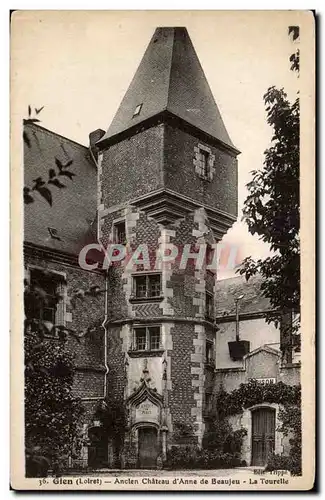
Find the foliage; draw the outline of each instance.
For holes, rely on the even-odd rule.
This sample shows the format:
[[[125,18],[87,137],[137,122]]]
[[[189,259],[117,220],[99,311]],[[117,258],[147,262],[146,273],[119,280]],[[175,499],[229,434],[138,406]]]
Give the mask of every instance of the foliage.
[[[174,422],[174,436],[175,442],[180,442],[187,441],[194,437],[194,432],[193,427],[191,424],[187,424],[182,422],[176,422],[178,421]]]
[[[267,115],[267,122],[273,130],[273,135],[271,145],[264,153],[265,157],[262,169],[252,171],[252,179],[247,185],[249,193],[245,201],[243,212],[243,219],[247,223],[249,231],[252,235],[258,235],[262,241],[269,244],[274,256],[256,260],[249,257],[244,260],[239,273],[244,274],[247,280],[258,272],[263,278],[261,289],[265,297],[269,299],[273,309],[282,313],[294,311],[300,312],[300,211],[299,203],[300,193],[299,181],[300,143],[300,115],[299,96],[292,103],[283,89],[278,89],[273,86],[267,90],[264,96]],[[290,58],[291,70],[299,72],[299,49]],[[289,26],[289,33],[296,42],[299,38],[299,26]],[[266,318],[268,322],[274,322],[277,327],[279,320],[279,314],[275,312],[268,314]],[[299,319],[294,327],[287,325],[287,331],[295,333],[299,330]]]
[[[174,446],[168,451],[166,464],[165,465],[166,468],[174,469],[217,469],[230,468],[242,465],[244,464],[238,457],[231,454],[222,452],[218,450],[207,450],[189,446],[183,447]]]
[[[106,438],[112,440],[112,442],[116,452],[119,453],[123,445],[125,435],[127,428],[127,412],[123,400],[115,400],[107,397],[105,400],[100,403],[95,413],[95,418],[99,419],[103,429],[103,433]]]
[[[258,404],[267,403],[276,403],[282,405],[295,405],[299,407],[301,402],[301,389],[300,385],[290,386],[282,382],[278,382],[274,384],[261,384],[253,380],[252,380],[247,383],[243,383],[236,389],[229,393],[223,390],[219,391],[216,396],[216,406],[218,409],[219,418],[242,413],[244,409]]]
[[[205,438],[209,448],[217,445],[221,442],[223,452],[239,454],[245,429],[240,429],[232,434],[228,431],[232,428],[225,421],[226,417],[242,413],[244,409],[258,404],[267,403],[273,403],[281,405],[279,412],[279,419],[282,423],[277,430],[283,433],[284,436],[289,436],[290,451],[289,456],[282,456],[273,454],[268,461],[268,470],[284,469],[289,471],[294,475],[301,475],[301,443],[302,439],[301,422],[301,386],[290,386],[280,382],[273,384],[260,384],[253,380],[228,393],[223,390],[219,391],[216,396],[216,407],[218,410],[218,416],[219,422],[215,428],[215,437],[213,437],[213,432]],[[227,432],[229,437],[223,438]]]
[[[28,329],[25,333],[25,435],[26,457],[26,473],[27,477],[43,476],[49,467],[56,469],[66,461],[72,449],[77,431],[78,420],[83,412],[80,401],[72,396],[73,373],[74,374],[73,356],[67,352],[66,345],[63,341],[47,341],[41,338],[38,333]]]
[[[243,439],[247,434],[247,430],[243,428],[238,429],[234,431],[232,427],[225,418],[219,418],[211,423],[204,435],[202,445],[203,449],[213,451],[217,451],[230,454],[236,457],[240,456]]]
[[[51,189],[54,186],[60,189],[66,188],[66,185],[61,182],[62,178],[69,178],[71,181],[76,174],[70,171],[69,168],[73,163],[72,158],[63,164],[56,156],[54,159],[55,164],[48,171],[48,179],[45,180],[40,176],[33,180],[33,184],[31,187],[25,186],[23,191],[24,201],[25,204],[29,204],[34,202],[34,192],[37,192],[52,206],[53,199]],[[31,116],[32,110],[30,104],[28,107],[28,118],[23,120],[24,125],[37,123],[41,121],[39,118],[32,118]],[[31,148],[31,140],[25,128],[23,134],[23,139],[28,148]],[[38,115],[43,110],[44,106],[39,109],[35,108],[35,114]]]
[[[289,455],[290,463],[289,469],[292,475],[301,475],[302,459],[302,440],[301,417],[301,408],[297,406],[288,404],[281,408],[279,414],[279,418],[282,422],[279,430],[286,436],[290,435],[291,437],[289,440],[290,446],[291,446]]]

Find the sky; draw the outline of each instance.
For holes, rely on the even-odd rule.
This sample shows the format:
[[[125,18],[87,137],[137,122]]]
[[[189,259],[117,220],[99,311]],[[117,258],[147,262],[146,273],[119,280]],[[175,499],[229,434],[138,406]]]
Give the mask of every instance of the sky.
[[[250,255],[257,259],[269,255],[269,247],[249,234],[245,223],[241,221],[243,204],[247,194],[246,184],[251,180],[251,171],[262,167],[264,150],[269,146],[272,132],[267,124],[263,96],[270,86],[284,87],[291,99],[295,97],[299,81],[289,69],[289,56],[296,48],[288,35],[288,26],[299,24],[299,12],[289,11],[119,11],[27,11],[15,13],[12,24],[11,59],[13,112],[16,119],[22,120],[27,114],[28,105],[44,108],[40,116],[44,127],[88,146],[88,134],[99,127],[106,130],[111,122],[157,26],[186,26],[232,141],[242,154],[238,157],[238,191],[239,215],[238,220],[223,239],[223,243],[236,245],[241,258]],[[223,278],[234,275],[234,270],[224,270],[218,277]]]

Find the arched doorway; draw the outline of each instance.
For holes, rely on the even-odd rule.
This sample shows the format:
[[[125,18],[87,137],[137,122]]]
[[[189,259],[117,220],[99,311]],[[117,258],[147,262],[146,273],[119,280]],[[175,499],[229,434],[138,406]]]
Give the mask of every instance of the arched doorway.
[[[88,447],[88,467],[92,468],[96,468],[107,467],[108,457],[108,448],[107,437],[106,437],[102,427],[97,426],[89,428],[88,432],[88,436],[90,443]]]
[[[157,428],[150,426],[140,427],[138,430],[138,461],[139,467],[144,469],[151,468],[156,468],[157,464],[158,452],[158,441]]]
[[[267,407],[263,407],[252,410],[252,466],[265,466],[270,453],[274,452],[275,442],[275,417],[276,413],[274,408]]]

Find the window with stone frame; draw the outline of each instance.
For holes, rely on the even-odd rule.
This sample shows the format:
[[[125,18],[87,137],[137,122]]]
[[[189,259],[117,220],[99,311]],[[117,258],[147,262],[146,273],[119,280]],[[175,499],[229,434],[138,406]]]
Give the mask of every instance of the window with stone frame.
[[[207,319],[212,320],[214,319],[214,309],[213,298],[213,294],[206,292],[205,297],[205,315]]]
[[[152,351],[161,349],[161,330],[160,326],[140,326],[133,329],[133,350],[140,351]]]
[[[212,341],[208,340],[206,340],[206,341],[205,360],[207,364],[214,364],[214,346]]]
[[[114,222],[113,227],[113,237],[114,243],[125,245],[126,243],[126,227],[125,220],[121,220],[123,221]]]
[[[141,299],[150,298],[155,298],[161,296],[161,274],[157,273],[152,274],[144,274],[133,276],[133,297]]]
[[[212,406],[213,398],[212,393],[210,392],[206,392],[205,395],[205,410],[208,414],[209,413],[212,411],[213,404]]]
[[[194,148],[194,157],[193,162],[195,169],[196,174],[201,178],[205,180],[212,181],[215,171],[214,162],[215,164],[215,155],[212,154],[212,150],[207,146],[200,144]]]
[[[32,267],[28,269],[29,279],[29,287],[31,294],[31,298],[29,301],[29,317],[41,322],[49,328],[54,325],[60,326],[58,325],[64,326],[65,322],[64,305],[64,294],[65,280],[64,276],[54,272]]]

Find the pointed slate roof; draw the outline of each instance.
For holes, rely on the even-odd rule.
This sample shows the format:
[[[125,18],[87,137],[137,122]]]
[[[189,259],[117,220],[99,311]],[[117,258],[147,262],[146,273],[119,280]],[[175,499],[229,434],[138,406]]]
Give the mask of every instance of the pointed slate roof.
[[[228,134],[196,53],[187,31],[185,27],[161,27],[156,29],[139,66],[114,118],[107,132],[100,143],[164,111],[168,111],[225,144],[231,148],[235,148]],[[136,108],[141,106],[140,112],[135,114]]]

